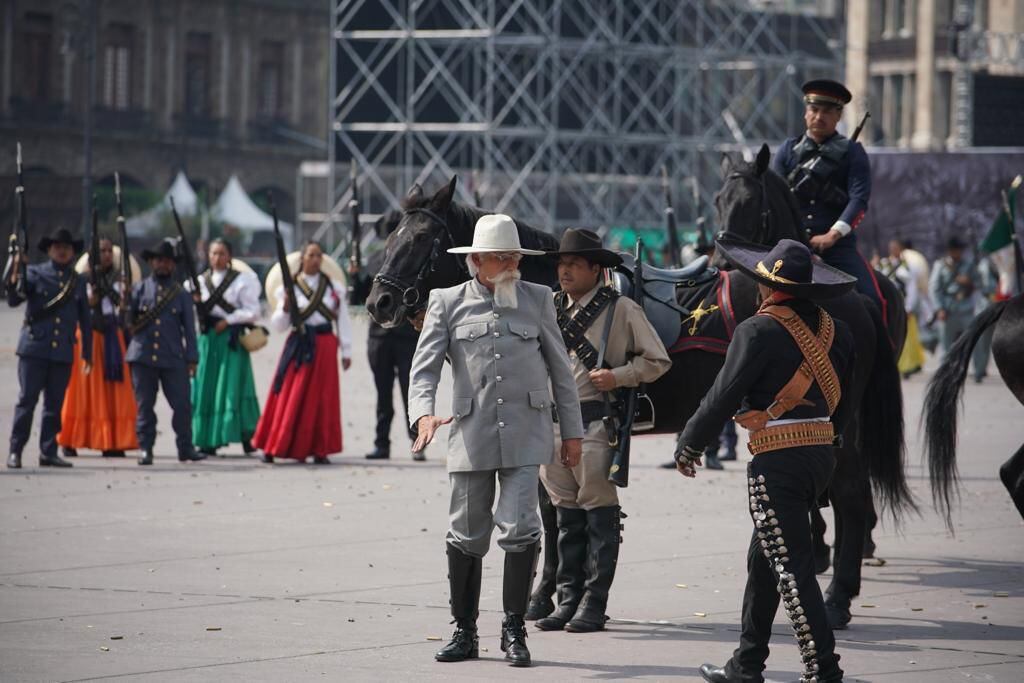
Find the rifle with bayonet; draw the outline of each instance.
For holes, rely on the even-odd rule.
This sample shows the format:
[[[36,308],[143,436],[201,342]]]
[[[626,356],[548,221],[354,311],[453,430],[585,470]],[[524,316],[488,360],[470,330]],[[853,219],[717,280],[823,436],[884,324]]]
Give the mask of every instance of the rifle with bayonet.
[[[287,254],[279,227],[276,206],[269,191],[267,197],[273,220],[273,227],[278,263],[281,273],[281,278],[291,326],[294,332],[299,335],[303,335],[305,331],[305,326],[299,310],[294,288],[294,282],[290,268],[287,261]]]
[[[192,297],[198,317],[200,332],[205,332],[208,327],[207,312],[201,301],[201,292],[198,274],[192,252],[189,244],[172,196],[169,197],[172,212],[179,236],[179,250],[186,267],[188,277],[192,285]]]
[[[133,284],[132,280],[131,259],[125,220],[123,210],[119,173],[115,172],[115,198],[118,233],[121,251],[120,276],[122,286],[121,299],[121,308],[124,325],[126,330],[131,329],[132,319],[130,301]]]
[[[352,195],[348,205],[351,217],[350,252],[348,271],[349,278],[347,292],[348,304],[353,305],[362,305],[365,301],[371,285],[370,278],[363,273],[361,246],[362,235],[361,230],[359,190],[358,183],[358,167],[354,157],[351,161],[350,174],[350,183]]]
[[[21,146],[19,141],[16,145],[16,159],[17,179],[15,207],[16,215],[9,240],[8,253],[9,257],[3,273],[3,286],[5,291],[9,291],[12,286],[18,299],[25,299],[25,276],[28,248],[27,225],[27,218]],[[12,278],[16,278],[12,284]]]
[[[661,165],[661,183],[664,194],[665,202],[666,229],[670,254],[669,265],[676,267],[681,267],[681,250],[678,237],[676,216],[674,211],[668,173],[665,165]]]
[[[638,410],[640,397],[643,392],[643,385],[625,389],[624,396],[620,394],[621,406],[617,428],[614,433],[614,443],[609,443],[613,450],[611,464],[608,475],[608,480],[615,485],[623,488],[628,486],[631,439],[633,427]],[[632,295],[634,302],[643,309],[644,296],[642,267],[644,247],[642,240],[638,239],[635,252]]]
[[[98,227],[98,215],[97,198],[94,193],[91,217],[91,227],[88,258],[89,268],[89,283],[92,289],[92,296],[97,301],[93,307],[94,319],[99,319],[102,313],[101,276],[100,270],[101,266],[100,241]]]

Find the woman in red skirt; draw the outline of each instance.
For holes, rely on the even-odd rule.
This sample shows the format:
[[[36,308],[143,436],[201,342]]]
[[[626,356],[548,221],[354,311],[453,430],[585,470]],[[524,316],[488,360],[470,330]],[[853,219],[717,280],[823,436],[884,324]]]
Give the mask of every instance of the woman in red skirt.
[[[253,445],[264,452],[264,462],[271,463],[277,458],[288,458],[303,461],[312,456],[316,464],[329,464],[328,455],[342,450],[339,374],[337,356],[340,347],[343,369],[350,368],[352,335],[345,299],[345,285],[322,272],[323,250],[317,243],[311,242],[302,247],[299,272],[294,275],[296,300],[304,325],[302,334],[292,330],[285,344],[270,394],[252,440]],[[277,304],[269,322],[274,330],[283,332],[290,327],[290,315],[283,287],[278,286],[273,294]]]

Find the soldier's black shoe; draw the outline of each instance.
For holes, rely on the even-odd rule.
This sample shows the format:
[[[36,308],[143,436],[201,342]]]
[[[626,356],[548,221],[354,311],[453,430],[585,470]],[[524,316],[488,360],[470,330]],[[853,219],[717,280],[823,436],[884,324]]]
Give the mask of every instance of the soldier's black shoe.
[[[328,457],[323,457],[315,456],[313,460],[313,464],[318,465],[330,465],[331,463]]]
[[[261,459],[262,462],[266,464],[274,464],[274,455],[264,453]]]
[[[63,459],[58,455],[54,454],[53,456],[40,455],[39,463],[40,467],[50,467],[69,468],[73,466],[71,463]]]
[[[127,456],[124,450],[117,449],[115,450],[108,450],[102,451],[102,457],[110,458],[111,457],[122,458]]]
[[[206,457],[213,457],[217,455],[217,449],[213,448],[202,448],[197,451]]]
[[[705,663],[699,669],[700,673],[704,680],[713,683],[731,683],[729,678],[724,669],[724,668],[707,663]]]
[[[61,453],[65,458],[70,457],[77,457],[78,455],[77,450],[73,448],[63,447],[61,449]]]
[[[704,463],[705,470],[723,470],[725,469],[716,453],[705,452]]]
[[[505,655],[505,660],[515,667],[531,667],[531,656],[526,644],[527,633],[522,615],[514,614],[506,614],[502,627],[500,646]]]
[[[257,452],[257,448],[253,446],[250,439],[244,439],[242,442],[243,450],[246,455],[251,455],[256,452]]]
[[[479,649],[478,632],[475,619],[464,618],[455,620],[457,626],[449,643],[435,654],[436,661],[443,662],[454,662],[479,658]]]
[[[539,594],[536,591],[531,597],[524,619],[528,621],[535,621],[543,619],[554,613],[555,605],[551,596],[547,595]]]
[[[388,448],[375,447],[373,451],[365,455],[365,459],[370,460],[382,460],[390,458],[390,452]]]
[[[14,469],[19,469],[22,467],[21,460],[21,453],[10,453],[6,462],[7,468]]]
[[[142,455],[138,459],[138,464],[144,466],[152,465],[154,458],[152,449],[144,449]]]
[[[199,452],[190,449],[189,451],[178,453],[178,458],[179,462],[185,462],[200,461],[206,459],[207,455],[201,451]]]
[[[839,605],[826,603],[825,607],[827,620],[830,628],[834,630],[846,630],[852,617],[850,610],[848,606],[844,607]]]

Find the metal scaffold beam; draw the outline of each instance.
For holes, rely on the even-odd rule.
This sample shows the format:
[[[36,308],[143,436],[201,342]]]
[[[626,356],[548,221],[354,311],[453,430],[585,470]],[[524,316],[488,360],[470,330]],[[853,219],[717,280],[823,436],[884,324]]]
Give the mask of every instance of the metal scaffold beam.
[[[681,218],[695,219],[696,206],[712,207],[721,152],[738,150],[745,144],[780,141],[800,120],[799,84],[806,78],[841,74],[842,17],[833,0],[782,3],[674,0],[338,0],[332,11],[332,136],[329,166],[356,159],[363,174],[363,203],[372,214],[396,207],[413,182],[431,186],[458,173],[460,199],[510,214],[553,230],[574,224],[596,228],[660,225],[664,209],[658,169],[665,164],[677,185],[695,177],[699,193],[678,192]],[[344,232],[335,226],[348,201],[347,188],[329,174],[327,216],[315,235],[340,251],[345,248]]]

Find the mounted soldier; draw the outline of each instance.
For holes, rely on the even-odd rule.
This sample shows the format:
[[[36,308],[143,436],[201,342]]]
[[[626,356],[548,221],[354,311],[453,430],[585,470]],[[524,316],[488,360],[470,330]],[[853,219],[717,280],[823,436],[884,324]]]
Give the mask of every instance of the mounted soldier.
[[[843,112],[843,107],[851,101],[852,95],[844,85],[833,80],[821,79],[806,82],[802,87],[804,95],[806,132],[800,136],[787,139],[778,149],[772,160],[772,170],[784,178],[797,198],[801,220],[809,238],[811,248],[820,254],[825,262],[856,278],[858,291],[874,301],[886,319],[885,299],[881,293],[874,272],[857,248],[856,230],[866,214],[871,192],[871,172],[868,157],[862,145],[855,139],[859,136],[860,126],[849,139],[836,131]]]

